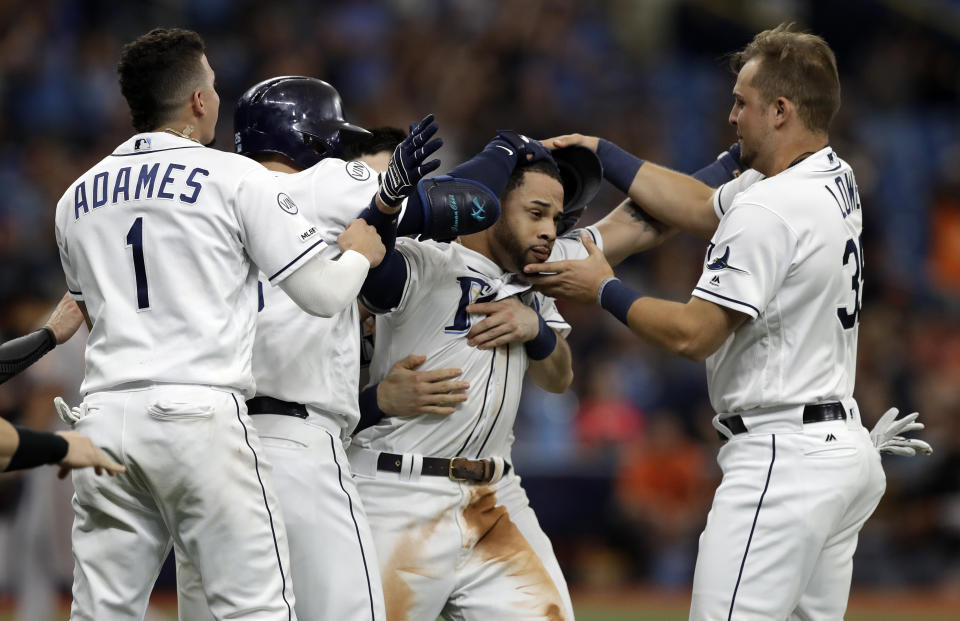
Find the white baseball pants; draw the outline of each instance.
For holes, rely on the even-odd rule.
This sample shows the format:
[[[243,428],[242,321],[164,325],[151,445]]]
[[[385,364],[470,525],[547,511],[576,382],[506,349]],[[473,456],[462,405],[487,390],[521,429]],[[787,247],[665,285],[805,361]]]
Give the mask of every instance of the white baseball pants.
[[[690,619],[700,621],[776,621],[790,619],[809,621],[842,621],[848,600],[853,558],[860,529],[877,506],[886,486],[879,455],[857,417],[851,420],[794,425],[794,429],[756,429],[732,437],[719,451],[718,461],[724,473],[700,540],[694,579]]]
[[[569,592],[551,545],[538,522],[518,478],[513,472],[494,484],[461,483],[442,477],[377,471],[360,465],[376,463],[368,459],[355,461],[354,475],[368,515],[380,563],[388,621],[435,621],[439,615],[448,621],[574,621]],[[354,458],[354,447],[347,452]]]
[[[287,541],[260,440],[251,425],[243,400],[232,392],[199,386],[153,385],[138,389],[95,393],[87,397],[88,415],[74,426],[128,470],[115,478],[95,475],[93,469],[73,470],[75,519],[73,528],[74,576],[71,621],[142,621],[153,585],[173,542],[193,560],[203,577],[204,595],[215,618],[272,621],[293,621],[295,602],[290,578]]]
[[[360,497],[353,480],[337,427],[331,422],[326,427],[291,416],[266,414],[250,416],[260,435],[266,457],[273,466],[273,478],[289,542],[291,569],[295,582],[296,614],[303,621],[385,621],[384,600],[374,543]],[[203,585],[195,567],[177,549],[178,608],[180,621],[201,621],[213,619],[203,596]]]

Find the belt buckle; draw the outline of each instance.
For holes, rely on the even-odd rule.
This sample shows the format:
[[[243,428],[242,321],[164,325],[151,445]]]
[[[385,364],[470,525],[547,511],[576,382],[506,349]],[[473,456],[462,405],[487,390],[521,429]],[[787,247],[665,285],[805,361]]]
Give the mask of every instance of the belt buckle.
[[[448,469],[448,476],[452,481],[463,482],[468,481],[468,478],[457,477],[454,473],[455,463],[458,460],[464,461],[468,461],[467,458],[461,457],[450,458]]]

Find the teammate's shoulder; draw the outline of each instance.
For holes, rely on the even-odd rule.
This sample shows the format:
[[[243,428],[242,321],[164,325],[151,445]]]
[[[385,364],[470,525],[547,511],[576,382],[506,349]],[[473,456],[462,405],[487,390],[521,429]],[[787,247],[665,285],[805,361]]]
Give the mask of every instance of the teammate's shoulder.
[[[376,181],[378,174],[364,162],[358,161],[347,161],[333,157],[324,159],[307,169],[296,174],[327,180],[336,180],[351,184],[356,183],[361,185],[365,182],[372,180]]]

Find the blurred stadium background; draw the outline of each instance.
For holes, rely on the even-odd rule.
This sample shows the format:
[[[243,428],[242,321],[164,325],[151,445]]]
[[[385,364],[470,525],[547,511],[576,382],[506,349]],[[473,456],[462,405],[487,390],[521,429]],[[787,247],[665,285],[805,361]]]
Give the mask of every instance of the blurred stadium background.
[[[365,126],[402,126],[435,111],[447,146],[440,152],[447,168],[483,145],[498,128],[513,128],[538,138],[575,131],[607,137],[644,158],[690,172],[707,163],[735,138],[726,123],[732,82],[723,55],[740,47],[758,30],[792,20],[825,37],[838,54],[844,102],[832,132],[832,146],[855,167],[865,211],[866,285],[856,397],[871,424],[890,405],[921,413],[936,455],[922,459],[884,458],[889,486],[881,506],[860,535],[850,619],[960,619],[960,169],[960,3],[956,0],[597,0],[352,0],[348,2],[221,0],[0,0],[0,334],[4,340],[37,328],[65,288],[52,231],[55,203],[69,183],[133,132],[114,76],[120,45],[157,25],[191,27],[204,36],[222,100],[218,148],[232,148],[232,104],[245,88],[270,75],[299,74],[322,77],[340,89],[348,119]],[[557,397],[527,386],[516,428],[515,463],[573,590],[581,620],[683,619],[700,530],[718,477],[703,368],[646,348],[608,314],[568,304],[561,308],[574,327],[575,389]],[[71,581],[69,482],[58,482],[50,468],[0,477],[0,619],[38,621],[59,618]],[[0,389],[0,415],[37,428],[58,427],[51,400],[58,393],[75,402],[82,373],[82,334]],[[699,273],[705,243],[681,238],[619,267],[620,276],[654,295],[685,301]],[[171,609],[173,574],[168,565],[157,582],[158,620]],[[588,210],[586,220],[596,220],[621,199],[608,187]]]

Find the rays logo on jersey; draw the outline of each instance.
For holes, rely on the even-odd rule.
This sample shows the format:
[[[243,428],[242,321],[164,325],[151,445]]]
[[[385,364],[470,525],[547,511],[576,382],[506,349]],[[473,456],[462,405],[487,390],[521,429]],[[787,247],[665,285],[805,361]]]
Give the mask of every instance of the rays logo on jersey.
[[[731,249],[728,245],[722,257],[717,258],[707,264],[707,269],[715,271],[719,270],[730,269],[728,270],[744,273],[748,273],[747,271],[733,266],[729,264],[729,260],[731,252]],[[710,261],[710,256],[715,245],[711,244],[707,254],[707,260]]]
[[[277,201],[282,210],[290,214],[298,214],[298,208],[296,204],[291,197],[284,193],[280,193],[277,197]]]

